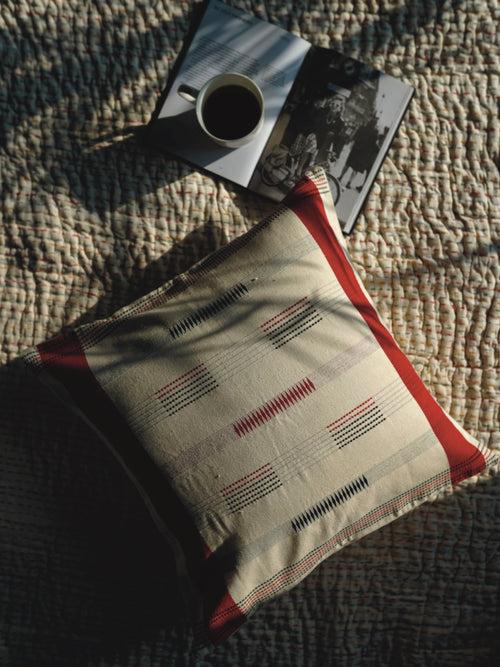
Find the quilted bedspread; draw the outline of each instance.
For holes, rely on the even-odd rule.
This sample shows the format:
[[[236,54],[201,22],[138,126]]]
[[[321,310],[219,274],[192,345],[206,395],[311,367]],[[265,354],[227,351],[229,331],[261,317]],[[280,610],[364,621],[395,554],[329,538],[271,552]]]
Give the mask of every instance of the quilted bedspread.
[[[6,0],[0,4],[0,342],[0,666],[54,666],[270,665],[274,666],[491,665],[500,653],[500,476],[481,476],[452,496],[423,507],[331,557],[293,591],[262,607],[228,643],[198,655],[176,618],[180,591],[172,570],[172,559],[129,478],[93,433],[43,389],[16,360],[22,350],[59,332],[63,327],[104,316],[164,282],[222,244],[239,235],[272,209],[272,203],[194,170],[143,145],[139,130],[149,119],[189,27],[193,3],[162,0]],[[493,0],[326,0],[293,2],[244,0],[235,4],[315,42],[360,58],[412,84],[417,92],[348,243],[355,264],[392,332],[442,406],[491,448],[498,447],[498,332],[499,132],[500,54],[498,48],[499,4]]]

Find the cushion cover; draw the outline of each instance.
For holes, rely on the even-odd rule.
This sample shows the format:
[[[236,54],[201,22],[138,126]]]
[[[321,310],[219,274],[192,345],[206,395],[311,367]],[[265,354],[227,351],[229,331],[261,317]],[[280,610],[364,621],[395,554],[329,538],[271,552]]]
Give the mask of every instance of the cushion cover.
[[[349,259],[323,170],[317,168],[299,183],[274,214],[173,281],[108,317],[65,333],[25,353],[25,360],[49,386],[97,430],[130,474],[176,554],[180,574],[186,578],[186,597],[199,639],[218,644],[236,630],[262,602],[290,589],[332,553],[484,470],[496,457],[461,428],[434,400],[380,318]]]

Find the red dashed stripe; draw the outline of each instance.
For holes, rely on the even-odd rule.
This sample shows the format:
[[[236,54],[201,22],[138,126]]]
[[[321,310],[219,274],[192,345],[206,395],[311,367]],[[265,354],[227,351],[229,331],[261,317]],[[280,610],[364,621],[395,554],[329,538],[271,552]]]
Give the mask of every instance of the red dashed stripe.
[[[300,561],[286,568],[259,587],[238,603],[238,609],[248,612],[260,600],[267,598],[271,594],[275,594],[278,590],[291,584],[299,578],[311,571],[314,566],[342,540],[351,538],[363,530],[370,528],[385,517],[393,515],[395,511],[400,511],[405,508],[407,504],[415,500],[424,500],[430,493],[449,487],[455,471],[454,470],[439,473],[409,490],[375,508],[349,526],[344,528],[322,545],[317,547]],[[477,453],[457,467],[463,468],[470,464],[471,469],[475,469],[474,461],[484,458],[478,449]]]
[[[452,485],[457,484],[467,477],[467,473],[456,465],[471,457],[476,450],[474,445],[456,426],[431,395],[404,354],[380,319],[372,304],[368,299],[362,288],[358,278],[331,226],[315,182],[310,179],[305,179],[296,186],[291,194],[286,197],[284,201],[302,221],[318,244],[347,296],[371,330],[380,346],[410,392],[424,414],[446,453],[452,473]],[[485,468],[484,457],[480,456],[475,464],[474,471],[478,473]]]
[[[303,399],[308,395],[313,392],[316,388],[312,380],[306,378],[283,392],[274,397],[258,408],[254,410],[244,417],[233,423],[233,428],[238,437],[242,437],[270,420],[277,414],[286,410],[294,404]]]
[[[336,544],[355,535],[362,530],[373,525],[396,510],[400,510],[409,502],[415,499],[420,499],[428,493],[449,485],[448,475],[441,473],[422,483],[410,490],[374,509],[349,526],[344,528],[322,545],[318,546],[301,560],[285,568],[269,580],[258,587],[238,603],[238,608],[247,612],[258,602],[268,597],[284,587],[288,586],[308,572],[328,553],[333,550]]]
[[[243,477],[229,485],[225,487],[221,490],[221,494],[225,496],[232,494],[240,487],[251,483],[255,482],[255,480],[272,472],[272,466],[268,463]]]
[[[281,322],[289,318],[299,310],[307,306],[309,302],[307,297],[305,297],[291,305],[284,310],[279,313],[272,318],[268,320],[261,325],[261,329],[265,331],[272,329],[277,326]]]
[[[373,397],[369,398],[354,408],[344,415],[328,425],[327,428],[330,430],[335,430],[347,421],[351,420],[358,416],[361,413],[366,411],[370,408],[375,404]]]
[[[155,398],[161,398],[177,390],[181,386],[192,381],[196,377],[207,370],[205,364],[201,364],[180,376],[155,392]]]

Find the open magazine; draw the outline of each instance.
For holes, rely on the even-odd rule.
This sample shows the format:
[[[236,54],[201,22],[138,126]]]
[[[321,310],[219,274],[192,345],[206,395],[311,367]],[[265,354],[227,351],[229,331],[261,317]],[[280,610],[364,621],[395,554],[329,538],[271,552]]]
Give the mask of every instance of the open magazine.
[[[281,200],[307,169],[314,165],[323,165],[328,176],[337,214],[345,232],[350,232],[413,94],[413,88],[397,79],[333,50],[318,47],[276,26],[231,7],[218,0],[210,0],[182,60],[177,68],[150,126],[154,131],[155,143],[171,154],[277,201]],[[199,89],[212,77],[228,71],[238,72],[253,79],[261,89],[264,97],[264,121],[261,130],[251,142],[237,148],[222,147],[211,141],[199,127],[193,105],[178,93],[180,85]]]

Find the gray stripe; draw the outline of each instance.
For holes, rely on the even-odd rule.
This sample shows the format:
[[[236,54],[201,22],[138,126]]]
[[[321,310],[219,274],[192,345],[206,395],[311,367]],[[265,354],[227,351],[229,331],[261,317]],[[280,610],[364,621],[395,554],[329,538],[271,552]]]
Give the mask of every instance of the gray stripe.
[[[372,467],[365,475],[370,485],[377,481],[398,468],[413,460],[422,454],[430,448],[436,443],[436,437],[431,429],[387,459]]]
[[[194,444],[188,449],[179,454],[176,459],[165,462],[164,467],[168,469],[170,474],[179,475],[187,471],[192,472],[194,468],[201,466],[213,455],[222,451],[231,444],[240,440],[234,431],[232,423],[227,425],[206,439]],[[345,351],[340,353],[313,373],[310,377],[318,388],[336,379],[358,363],[368,355],[379,349],[374,337],[363,339]],[[301,401],[290,406],[280,419],[288,418],[295,410],[302,409]],[[248,409],[247,414],[259,408],[261,403]]]
[[[380,416],[371,417],[365,422],[368,411],[359,415],[350,423],[343,426],[339,429],[339,439],[335,439],[325,425],[315,433],[295,445],[285,452],[267,462],[272,465],[284,485],[299,473],[318,464],[337,450],[345,446],[365,433],[413,399],[404,384],[397,378],[373,396]],[[210,509],[223,513],[222,507],[224,503],[218,491],[207,496],[199,503],[191,508],[198,515],[196,519],[200,521],[203,514]],[[383,415],[378,408],[382,407]]]
[[[291,523],[294,516],[252,542],[246,544],[242,543],[238,545],[225,543],[215,551],[214,555],[220,563],[224,571],[229,571],[235,568],[237,563],[238,567],[249,562],[279,542],[287,538],[296,536]],[[359,474],[364,474],[370,485],[367,490],[380,479],[423,454],[437,442],[436,438],[433,432],[429,430],[402,449],[365,472],[360,471]],[[328,521],[328,514],[324,520]]]
[[[380,349],[378,343],[371,334],[369,337],[363,337],[362,340],[336,356],[330,361],[319,368],[311,375],[309,376],[317,388],[334,380],[359,362],[365,357]]]
[[[275,348],[270,344],[267,336],[258,327],[255,331],[234,344],[226,351],[217,354],[205,361],[207,367],[220,385],[252,365],[275,352]],[[319,308],[326,308],[329,316],[333,310],[345,304],[345,298],[340,294],[341,290],[338,284],[332,281],[318,290],[322,294],[312,294],[311,303],[317,304]],[[161,405],[152,396],[148,396],[137,408],[134,414],[139,411],[143,414],[141,429],[151,429],[168,416]],[[236,314],[232,315],[237,320],[240,316]]]

